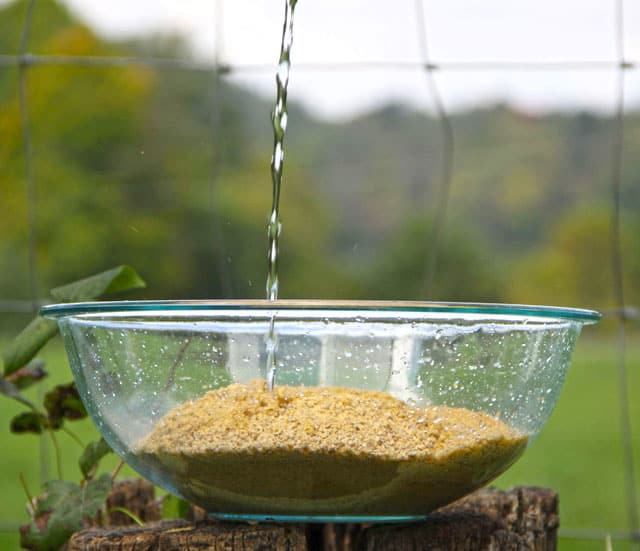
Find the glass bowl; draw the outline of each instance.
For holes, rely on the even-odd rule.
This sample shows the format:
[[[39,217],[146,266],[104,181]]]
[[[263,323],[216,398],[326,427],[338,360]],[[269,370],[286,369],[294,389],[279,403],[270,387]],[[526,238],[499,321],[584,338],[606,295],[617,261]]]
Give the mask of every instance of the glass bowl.
[[[414,521],[488,483],[509,467],[535,438],[554,409],[581,327],[599,320],[599,313],[585,310],[530,306],[458,303],[300,301],[135,301],[47,305],[41,315],[57,319],[81,398],[104,438],[135,470],[155,484],[206,509],[212,516],[226,519],[294,521]],[[268,389],[269,365],[276,365],[274,388]]]

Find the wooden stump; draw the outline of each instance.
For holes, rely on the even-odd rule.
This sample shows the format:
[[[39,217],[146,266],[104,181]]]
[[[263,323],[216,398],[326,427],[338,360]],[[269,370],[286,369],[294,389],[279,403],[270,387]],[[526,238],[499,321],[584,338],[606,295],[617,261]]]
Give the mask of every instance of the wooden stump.
[[[191,522],[184,520],[151,522],[141,526],[115,527],[104,529],[88,529],[74,535],[69,544],[69,551],[90,550],[110,551],[171,550],[188,549],[192,551],[203,549],[225,550],[350,551],[412,550],[417,549],[446,551],[473,550],[523,550],[550,551],[556,549],[558,521],[558,497],[552,490],[537,488],[516,488],[507,492],[491,489],[482,490],[436,512],[423,522],[403,525],[341,524],[292,524],[288,525],[231,523],[209,521]]]

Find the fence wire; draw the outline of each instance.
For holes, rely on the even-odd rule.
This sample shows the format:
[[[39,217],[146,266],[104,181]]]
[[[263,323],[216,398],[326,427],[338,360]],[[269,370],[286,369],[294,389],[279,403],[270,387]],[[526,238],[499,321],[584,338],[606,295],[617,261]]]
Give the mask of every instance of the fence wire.
[[[617,371],[618,383],[618,398],[620,413],[620,422],[623,439],[623,457],[625,474],[626,506],[631,539],[640,543],[640,535],[635,470],[627,370],[626,345],[626,305],[623,278],[623,263],[621,241],[621,188],[624,142],[625,84],[624,11],[624,0],[614,0],[615,18],[615,44],[617,60],[620,68],[617,75],[617,89],[612,148],[611,187],[611,263],[613,292],[618,310],[617,322],[618,328]]]
[[[442,145],[440,173],[440,183],[435,204],[435,212],[431,238],[425,240],[429,245],[427,256],[427,264],[423,287],[423,296],[427,299],[433,299],[433,284],[436,274],[442,237],[447,216],[453,170],[455,143],[452,125],[436,79],[434,73],[435,68],[431,62],[428,41],[427,23],[425,19],[424,5],[423,0],[416,0],[415,5],[418,41],[428,88],[433,101],[436,115],[440,125]]]
[[[500,62],[476,60],[440,62],[431,58],[428,43],[428,27],[425,14],[425,0],[415,0],[416,29],[421,61],[382,61],[323,63],[294,63],[294,70],[303,72],[342,71],[423,71],[439,125],[441,137],[441,152],[440,177],[435,204],[431,247],[427,255],[423,291],[426,297],[431,298],[433,282],[437,272],[440,245],[446,226],[449,199],[454,167],[455,137],[449,114],[436,77],[438,73],[460,71],[615,71],[617,76],[611,149],[610,193],[611,211],[610,217],[611,283],[617,308],[604,314],[616,319],[618,324],[617,369],[620,424],[623,436],[626,503],[629,531],[611,532],[596,530],[560,530],[561,537],[579,540],[597,540],[610,543],[612,539],[640,543],[640,523],[633,452],[626,355],[626,330],[629,320],[638,320],[638,307],[626,304],[623,280],[623,261],[621,245],[621,186],[625,137],[625,74],[639,68],[638,61],[626,59],[624,44],[625,21],[624,0],[611,0],[615,16],[615,61],[588,59],[576,60],[526,61],[513,60]],[[63,66],[105,68],[139,66],[160,70],[198,71],[212,74],[211,113],[213,144],[211,187],[212,191],[218,179],[220,106],[219,89],[221,77],[229,74],[273,73],[276,65],[259,63],[230,64],[224,62],[222,51],[224,25],[222,16],[223,0],[213,0],[216,32],[216,50],[213,62],[190,59],[131,56],[34,55],[28,52],[30,31],[37,0],[28,0],[17,55],[0,54],[0,67],[17,67],[19,78],[19,101],[24,160],[28,261],[29,300],[0,299],[0,312],[35,312],[41,304],[38,280],[37,250],[38,240],[36,225],[37,212],[36,181],[33,169],[33,152],[29,106],[29,71],[41,66]],[[221,231],[214,231],[219,276],[227,296],[233,296],[233,286],[225,258]],[[40,469],[42,481],[48,479],[48,458],[45,446],[41,444]],[[211,192],[212,223],[216,230],[220,223],[217,208]]]
[[[38,271],[36,261],[36,243],[35,224],[36,218],[35,207],[36,203],[35,192],[35,187],[32,164],[32,142],[30,128],[27,86],[28,88],[28,65],[21,63],[17,66],[19,70],[19,108],[23,142],[23,152],[25,167],[25,177],[27,205],[28,251],[28,260],[29,286],[32,306],[32,310],[36,313],[39,294],[38,286]],[[36,0],[29,0],[24,23],[22,29],[19,50],[21,59],[26,55],[27,51],[33,15]]]

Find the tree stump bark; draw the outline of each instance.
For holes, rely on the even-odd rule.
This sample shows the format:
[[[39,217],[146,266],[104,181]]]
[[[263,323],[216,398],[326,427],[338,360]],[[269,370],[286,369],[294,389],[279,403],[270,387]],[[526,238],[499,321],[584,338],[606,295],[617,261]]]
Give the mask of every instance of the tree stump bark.
[[[516,488],[506,492],[493,489],[482,490],[436,512],[423,522],[402,525],[346,524],[292,524],[288,525],[231,523],[211,521],[192,522],[184,520],[151,522],[141,526],[115,527],[85,530],[74,535],[69,544],[68,551],[91,550],[99,551],[190,550],[211,549],[215,550],[358,551],[409,550],[420,549],[437,551],[506,550],[554,551],[556,547],[558,520],[558,497],[552,490],[539,488]]]

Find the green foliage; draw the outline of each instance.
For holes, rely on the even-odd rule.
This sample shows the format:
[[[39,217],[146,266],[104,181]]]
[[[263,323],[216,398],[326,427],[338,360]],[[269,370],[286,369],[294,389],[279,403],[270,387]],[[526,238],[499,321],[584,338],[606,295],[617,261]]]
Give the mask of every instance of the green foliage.
[[[354,285],[349,276],[341,267],[327,262],[332,234],[332,219],[327,202],[317,196],[305,182],[313,178],[295,163],[289,163],[286,168],[283,184],[284,190],[281,202],[283,228],[280,240],[280,255],[279,275],[282,281],[286,282],[287,296],[292,298],[348,296]],[[215,192],[215,203],[221,219],[221,231],[219,237],[224,245],[227,262],[225,267],[236,295],[260,298],[265,297],[266,253],[266,222],[271,202],[271,195],[261,192],[269,186],[269,175],[258,158],[245,168],[227,172]],[[205,255],[212,249],[208,244]]]
[[[155,294],[167,298],[264,297],[266,225],[271,198],[269,103],[226,79],[195,71],[163,71],[135,66],[99,69],[37,66],[28,71],[28,95],[33,143],[33,173],[37,187],[36,254],[41,287],[52,287],[84,271],[101,271],[114,256],[127,255],[147,274]],[[294,103],[291,107],[282,198],[281,289],[282,297],[352,298],[401,297],[391,291],[403,289],[405,298],[421,298],[420,285],[426,274],[430,250],[423,231],[415,231],[413,250],[402,257],[399,240],[414,220],[433,218],[438,202],[441,165],[441,136],[437,119],[405,106],[391,105],[348,121],[328,122],[315,119]],[[456,146],[449,215],[444,233],[470,245],[448,243],[459,259],[439,263],[432,297],[529,301],[528,296],[568,304],[577,298],[571,286],[557,281],[574,281],[571,263],[548,256],[549,228],[608,198],[611,128],[610,119],[585,113],[531,116],[500,105],[452,114]],[[0,74],[0,155],[3,214],[0,218],[0,286],[8,296],[26,297],[27,200],[24,191],[24,164],[16,73],[9,70]],[[132,55],[189,56],[185,43],[175,36],[115,42],[103,40],[55,1],[37,5],[29,50],[40,53],[70,55]],[[626,210],[640,209],[638,115],[630,111],[625,120],[627,152],[621,189]],[[7,52],[16,50],[27,3],[21,0],[0,7],[0,48]],[[527,261],[543,263],[550,259],[555,277],[528,276]],[[637,253],[624,266],[627,281],[633,279]],[[406,264],[395,268],[382,260],[386,255]],[[472,282],[459,269],[464,266],[474,266]],[[601,294],[580,303],[598,307]],[[584,247],[591,239],[583,233],[577,246]]]
[[[85,418],[87,414],[74,383],[63,385],[58,385],[44,395],[43,404],[47,412],[50,423],[54,426],[61,425],[65,419],[70,420],[77,420]]]
[[[135,270],[129,266],[120,266],[73,283],[52,289],[50,293],[53,299],[63,302],[72,302],[90,300],[108,294],[136,289],[145,287],[145,283]]]
[[[145,283],[135,270],[128,266],[119,266],[88,278],[56,288],[51,291],[52,297],[60,301],[85,300],[98,298],[106,294],[126,291],[143,287]],[[58,333],[57,322],[37,316],[2,352],[2,358],[4,369],[4,376],[6,377],[23,368],[48,341]]]
[[[436,261],[435,285],[431,292],[430,299],[473,301],[471,300],[496,301],[501,295],[501,275],[495,266],[494,261],[480,241],[472,238],[461,229],[452,230],[448,227],[446,232],[439,240]],[[409,220],[388,243],[384,245],[373,269],[366,279],[369,284],[367,292],[368,296],[384,299],[407,299],[412,300],[424,298],[426,287],[425,275],[429,269],[425,259],[435,244],[433,238],[433,224],[432,220]]]
[[[10,426],[11,432],[17,434],[29,432],[39,434],[46,430],[57,430],[62,428],[65,420],[78,420],[86,417],[87,413],[81,401],[74,383],[63,385],[58,385],[45,394],[43,402],[45,412],[40,411],[32,403],[24,404],[29,406],[32,411],[20,413],[11,420]],[[9,396],[17,399],[22,396]]]
[[[47,373],[44,367],[44,361],[37,359],[33,359],[27,364],[12,373],[6,377],[6,380],[13,384],[17,390],[24,390],[46,377]]]
[[[6,347],[2,355],[4,372],[0,379],[0,393],[21,403],[30,409],[14,416],[10,423],[10,431],[15,434],[50,432],[52,440],[57,449],[57,442],[52,432],[62,429],[65,421],[74,421],[85,418],[87,414],[74,383],[57,385],[45,394],[41,409],[23,396],[20,391],[42,380],[46,374],[43,362],[32,358],[57,332],[57,323],[37,317]],[[107,474],[94,478],[101,459],[111,451],[103,439],[87,445],[79,461],[79,466],[83,476],[81,484],[57,480],[45,483],[45,493],[30,504],[31,522],[21,528],[21,544],[24,548],[40,551],[56,550],[65,544],[72,533],[93,522],[103,504],[112,485],[112,478]],[[127,266],[121,266],[51,290],[52,298],[60,301],[89,300],[111,293],[118,293],[142,287],[145,283],[135,270]],[[56,455],[59,461],[59,449]]]
[[[50,551],[58,550],[68,539],[75,532],[90,524],[103,505],[112,485],[111,477],[107,474],[103,474],[99,478],[90,480],[81,485],[59,480],[55,480],[45,483],[44,488],[45,492],[39,500],[35,509],[34,520],[21,531],[21,543],[24,548],[36,551]]]
[[[12,419],[10,423],[10,431],[15,434],[28,433],[41,434],[47,425],[47,418],[36,412],[30,411],[28,412],[24,412],[19,414]]]
[[[95,473],[101,459],[113,451],[103,438],[101,438],[97,441],[91,442],[85,449],[79,460],[79,467],[85,479],[91,478]]]
[[[2,355],[2,359],[4,367],[4,375],[7,376],[22,368],[32,359],[39,349],[43,346],[53,337],[57,334],[58,330],[56,322],[39,317],[36,317],[3,351]]]
[[[39,410],[21,394],[20,390],[28,387],[45,377],[44,363],[32,358],[58,331],[56,322],[37,317],[17,335],[2,352],[3,375],[0,376],[0,393],[29,407],[31,411],[20,414],[11,421],[11,430],[15,433],[33,432],[38,433],[45,429],[57,430],[62,427],[64,420],[75,420],[84,418],[87,414],[76,389],[74,383],[56,386],[44,396],[44,412]],[[52,290],[51,295],[60,300],[86,300],[96,298],[108,293],[121,292],[142,287],[145,283],[135,270],[127,266],[121,266]]]
[[[35,355],[58,331],[56,322],[37,317],[9,343],[2,353],[3,374],[0,378],[0,393],[23,403],[35,411],[35,406],[20,394],[19,389],[27,387],[46,376],[43,363],[32,359]],[[142,287],[146,284],[134,269],[127,266],[120,266],[64,286],[53,289],[51,294],[59,300],[85,300],[97,298],[109,293],[121,292]],[[74,384],[57,386],[45,395],[44,404],[47,414],[40,414],[47,419],[48,426],[55,429],[61,426],[64,419],[79,419],[86,416],[86,412],[81,402]],[[16,424],[17,432],[25,432],[21,427],[35,425],[27,425],[26,418]]]
[[[597,205],[584,207],[550,225],[541,246],[525,255],[512,267],[512,277],[509,283],[509,292],[512,297],[522,298],[524,302],[564,304],[574,306],[586,306],[598,304],[604,307],[616,307],[612,289],[611,255],[613,255],[610,214],[609,209]],[[621,229],[621,254],[625,262],[623,276],[627,303],[634,304],[640,300],[640,289],[637,284],[640,273],[638,260],[640,251],[640,224],[631,217],[623,218]]]

